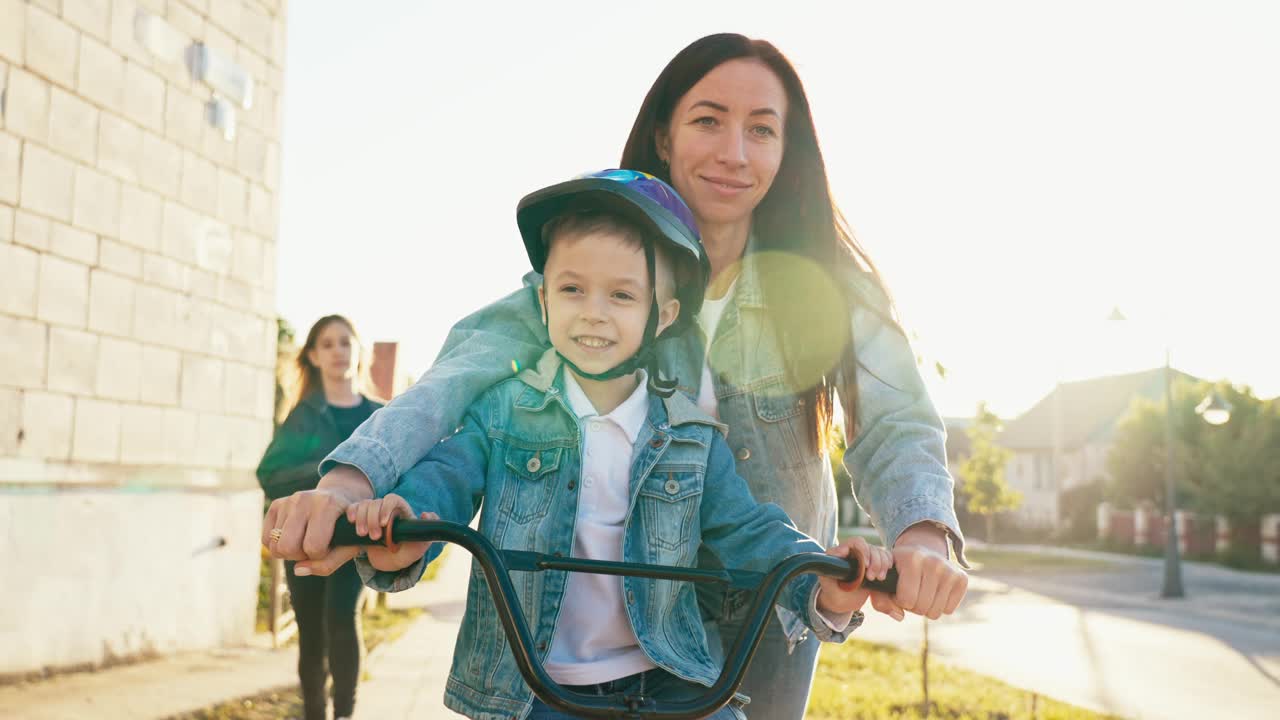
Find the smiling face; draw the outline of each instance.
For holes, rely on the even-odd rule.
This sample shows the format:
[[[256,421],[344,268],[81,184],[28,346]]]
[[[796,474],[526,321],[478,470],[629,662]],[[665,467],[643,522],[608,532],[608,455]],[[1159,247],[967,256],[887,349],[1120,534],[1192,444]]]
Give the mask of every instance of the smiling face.
[[[643,247],[638,241],[615,229],[595,227],[582,230],[567,228],[556,232],[551,241],[544,272],[544,282],[539,292],[547,320],[549,338],[557,351],[587,373],[595,374],[608,371],[631,358],[641,347],[652,299]],[[669,282],[670,271],[662,253],[657,253],[655,270],[660,279],[658,333],[673,323],[679,313],[679,302],[670,297]]]
[[[784,123],[788,108],[786,92],[777,75],[759,59],[738,59],[722,63],[703,76],[677,103],[667,128],[658,132],[656,140],[659,155],[670,167],[671,183],[690,206],[704,234],[716,226],[739,223],[748,220],[771,186],[781,164],[784,150]]]

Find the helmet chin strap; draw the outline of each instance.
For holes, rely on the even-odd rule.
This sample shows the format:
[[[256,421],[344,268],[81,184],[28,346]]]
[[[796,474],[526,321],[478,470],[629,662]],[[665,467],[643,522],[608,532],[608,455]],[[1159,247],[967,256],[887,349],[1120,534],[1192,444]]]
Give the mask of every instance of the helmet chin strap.
[[[572,369],[578,376],[592,380],[609,380],[631,374],[642,367],[646,370],[648,377],[648,390],[662,398],[671,397],[678,385],[678,379],[665,380],[659,377],[656,349],[657,328],[659,311],[656,295],[655,255],[652,243],[647,241],[644,244],[645,257],[651,290],[651,305],[648,318],[640,346],[632,356],[613,368],[600,373],[590,373],[583,370],[558,350],[557,354],[563,363]],[[551,295],[544,293],[543,323],[549,326],[548,313],[546,306]]]

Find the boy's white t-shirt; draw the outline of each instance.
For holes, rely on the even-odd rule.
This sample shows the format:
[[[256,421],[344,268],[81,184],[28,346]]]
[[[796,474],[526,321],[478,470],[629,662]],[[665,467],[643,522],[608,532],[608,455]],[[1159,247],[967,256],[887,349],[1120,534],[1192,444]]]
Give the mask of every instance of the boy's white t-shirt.
[[[630,477],[633,446],[648,414],[647,375],[638,370],[639,383],[635,391],[613,411],[600,417],[572,374],[565,370],[565,397],[583,426],[584,438],[578,508],[572,550],[574,558],[613,561],[622,561],[623,531],[629,505]],[[605,682],[655,668],[638,643],[624,608],[622,577],[569,572],[559,617],[544,667],[555,682],[567,685],[581,685]]]
[[[565,369],[565,397],[584,428],[580,492],[572,550],[573,558],[612,561],[623,560],[623,534],[630,497],[630,475],[634,444],[648,414],[647,373],[637,370],[638,387],[623,403],[606,415],[600,416],[571,373]],[[560,613],[544,667],[555,682],[565,685],[585,685],[605,682],[655,668],[640,646],[624,607],[622,577],[584,573],[568,573]],[[851,620],[852,612],[832,617],[820,612],[819,617],[835,632],[842,632]],[[712,387],[708,369],[704,369],[703,387]],[[712,388],[711,403],[716,402]]]

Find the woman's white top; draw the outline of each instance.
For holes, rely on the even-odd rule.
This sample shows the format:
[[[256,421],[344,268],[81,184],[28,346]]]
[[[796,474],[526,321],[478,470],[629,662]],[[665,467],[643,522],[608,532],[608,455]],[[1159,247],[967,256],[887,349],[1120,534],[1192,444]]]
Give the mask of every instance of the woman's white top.
[[[736,276],[724,295],[718,299],[705,298],[697,319],[705,334],[704,361],[696,404],[704,412],[719,420],[718,407],[711,371],[708,362],[710,345],[724,311],[732,299],[737,280]]]

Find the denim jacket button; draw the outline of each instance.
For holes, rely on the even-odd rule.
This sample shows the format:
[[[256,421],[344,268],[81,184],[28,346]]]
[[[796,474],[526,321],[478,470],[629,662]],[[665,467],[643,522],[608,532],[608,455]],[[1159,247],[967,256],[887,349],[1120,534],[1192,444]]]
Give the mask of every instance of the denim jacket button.
[[[536,473],[541,467],[541,461],[539,457],[535,456],[528,460],[526,467],[527,471],[531,473]]]
[[[676,494],[679,490],[680,486],[678,482],[673,479],[668,479],[664,485],[664,488],[667,493],[672,495]]]
[[[569,480],[567,486],[568,490],[574,490],[576,487],[576,481],[572,480]]]
[[[633,591],[628,590],[627,595],[627,603],[633,605],[635,602],[635,596]]]
[[[663,440],[661,436],[655,436],[650,442],[650,446],[654,448],[661,448]]]
[[[751,450],[747,447],[743,447],[737,450],[735,455],[738,460],[743,461],[748,460],[751,456]]]

